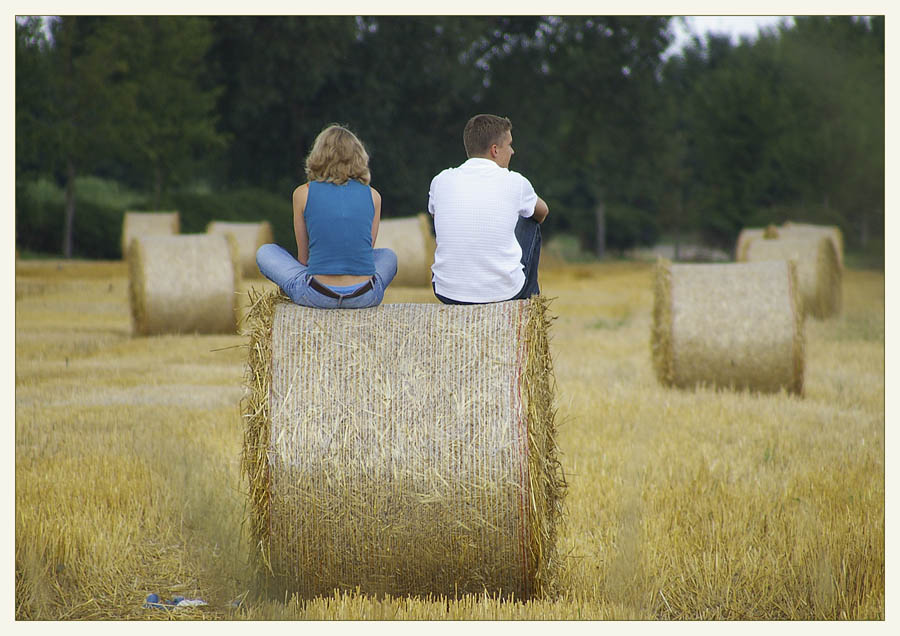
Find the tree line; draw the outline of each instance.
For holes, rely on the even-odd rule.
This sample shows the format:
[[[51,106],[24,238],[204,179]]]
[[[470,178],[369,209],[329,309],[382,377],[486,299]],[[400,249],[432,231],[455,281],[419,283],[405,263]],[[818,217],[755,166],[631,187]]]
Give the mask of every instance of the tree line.
[[[741,228],[789,219],[840,225],[850,248],[882,249],[884,221],[884,17],[810,16],[735,45],[723,36],[693,41],[679,55],[664,57],[672,39],[671,16],[64,16],[45,25],[40,18],[19,19],[16,25],[16,244],[37,249],[52,232],[62,255],[104,256],[85,244],[113,219],[79,199],[78,179],[100,178],[142,194],[133,209],[182,209],[182,215],[215,215],[230,194],[243,193],[229,214],[249,220],[265,217],[276,226],[276,238],[290,235],[290,191],[303,180],[303,160],[316,134],[328,123],[346,123],[367,144],[374,184],[383,195],[385,219],[423,212],[432,176],[465,160],[461,131],[469,116],[484,111],[511,118],[516,152],[512,167],[526,175],[553,210],[545,234],[571,234],[596,255],[661,239],[694,240],[729,249]],[[38,210],[28,186],[40,180],[61,189],[58,209]],[[119,227],[109,229],[115,245]]]

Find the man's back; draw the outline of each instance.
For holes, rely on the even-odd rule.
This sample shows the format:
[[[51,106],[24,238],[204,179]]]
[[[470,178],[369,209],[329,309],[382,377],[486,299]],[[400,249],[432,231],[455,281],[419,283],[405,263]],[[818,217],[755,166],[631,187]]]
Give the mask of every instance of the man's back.
[[[474,157],[458,167],[445,170],[433,179],[429,195],[429,211],[434,217],[437,246],[433,268],[435,292],[443,296],[465,302],[494,302],[510,298],[521,289],[525,281],[521,260],[522,250],[515,236],[515,229],[520,217],[528,218],[533,215],[537,196],[529,181],[519,174],[501,167],[489,159]]]

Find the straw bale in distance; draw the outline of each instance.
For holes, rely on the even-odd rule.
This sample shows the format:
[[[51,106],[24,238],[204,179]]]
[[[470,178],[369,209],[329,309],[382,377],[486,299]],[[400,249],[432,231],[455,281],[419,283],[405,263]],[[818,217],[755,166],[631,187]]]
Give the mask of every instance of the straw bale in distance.
[[[242,270],[242,275],[248,278],[261,276],[256,261],[256,251],[261,245],[273,242],[273,233],[269,221],[253,222],[237,222],[211,221],[207,227],[207,233],[214,234],[224,234],[229,233],[233,235],[237,243],[239,260]]]
[[[784,236],[788,236],[797,235],[802,236],[808,234],[828,236],[833,242],[839,265],[843,269],[844,244],[843,235],[839,227],[835,226],[820,225],[787,221],[781,226],[781,231]]]
[[[795,264],[786,261],[716,264],[672,264],[664,259],[657,263],[654,279],[654,301],[651,345],[654,367],[658,379],[663,385],[690,388],[697,384],[775,393],[782,389],[801,395],[803,385],[805,340],[797,290]]]
[[[798,286],[804,313],[817,318],[826,318],[840,312],[842,300],[842,271],[832,238],[821,233],[810,232],[785,234],[783,231],[777,239],[752,242],[747,248],[746,257],[747,262],[757,262],[771,260],[795,260],[797,267]]]
[[[259,550],[259,564],[270,584],[307,598],[341,589],[376,595],[447,595],[490,592],[522,598],[551,594],[557,577],[556,529],[566,485],[557,456],[546,300],[539,298],[486,305],[397,304],[357,310],[319,310],[292,305],[280,292],[251,292],[250,341],[242,468],[249,481],[250,526]]]
[[[434,261],[435,241],[431,231],[429,219],[425,212],[413,217],[390,219],[382,219],[379,226],[375,247],[392,249],[398,256],[398,270],[392,284],[399,286],[427,286],[431,284],[431,267]]]
[[[772,224],[764,228],[745,228],[740,231],[736,244],[735,251],[735,260],[739,262],[746,261],[746,252],[749,245],[752,241],[759,239],[772,239],[778,237],[778,228]]]
[[[180,234],[180,216],[178,212],[140,212],[128,211],[124,213],[121,244],[121,248],[123,260],[127,258],[127,251],[133,239],[142,236],[169,235]]]
[[[134,334],[143,335],[171,333],[236,333],[237,306],[239,301],[240,268],[237,261],[237,247],[231,235],[187,234],[172,236],[148,236],[134,239],[129,249],[129,294]]]

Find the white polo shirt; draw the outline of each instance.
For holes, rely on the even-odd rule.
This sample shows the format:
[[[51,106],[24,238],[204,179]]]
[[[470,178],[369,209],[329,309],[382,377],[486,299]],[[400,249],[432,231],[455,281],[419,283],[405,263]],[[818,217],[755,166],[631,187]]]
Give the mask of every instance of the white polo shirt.
[[[458,167],[444,170],[432,179],[429,193],[428,210],[434,217],[436,240],[435,260],[432,268],[435,291],[442,296],[462,302],[493,302],[507,300],[519,292],[525,281],[521,258],[521,248],[515,237],[515,228],[519,217],[532,217],[538,198],[530,182],[519,173],[501,167],[489,159],[471,158]]]

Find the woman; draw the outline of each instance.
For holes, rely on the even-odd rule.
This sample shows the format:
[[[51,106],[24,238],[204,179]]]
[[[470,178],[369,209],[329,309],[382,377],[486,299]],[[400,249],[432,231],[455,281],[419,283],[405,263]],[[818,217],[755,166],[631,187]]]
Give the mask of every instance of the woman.
[[[318,135],[306,160],[305,170],[309,182],[296,188],[292,196],[294,228],[297,246],[297,258],[276,244],[265,244],[258,249],[256,258],[260,271],[279,286],[297,305],[320,308],[361,308],[377,306],[382,302],[385,289],[397,273],[397,256],[391,249],[374,249],[380,219],[381,195],[370,186],[369,157],[362,143],[352,132],[342,126],[330,125]]]

